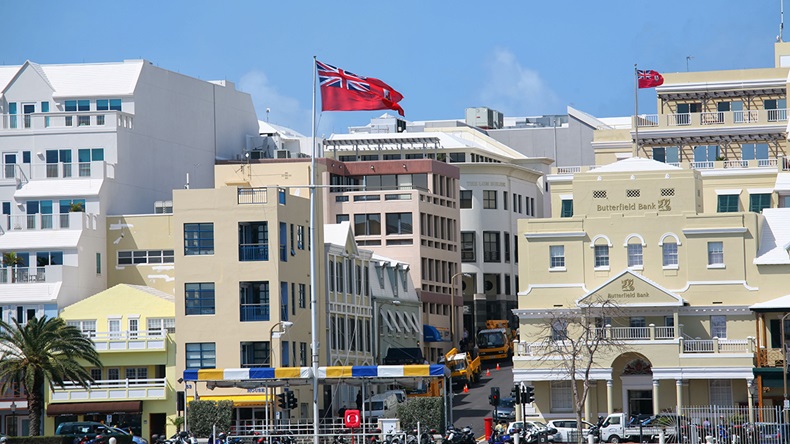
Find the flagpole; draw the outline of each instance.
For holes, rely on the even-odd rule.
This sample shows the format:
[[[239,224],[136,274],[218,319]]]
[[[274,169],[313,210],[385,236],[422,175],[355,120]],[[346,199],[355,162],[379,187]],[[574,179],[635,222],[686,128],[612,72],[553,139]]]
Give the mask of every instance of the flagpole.
[[[634,158],[639,156],[639,145],[638,124],[639,126],[638,118],[638,75],[637,64],[634,64],[634,88],[635,110],[634,120],[635,136],[635,145],[633,153]]]
[[[318,325],[317,284],[317,269],[316,258],[318,251],[315,244],[316,204],[315,194],[316,188],[316,160],[316,70],[316,58],[314,55],[312,65],[312,104],[311,127],[312,132],[311,141],[311,163],[309,197],[310,206],[309,231],[310,264],[311,306],[311,342],[312,356],[311,360],[313,377],[312,383],[313,393],[313,444],[319,444],[318,373],[318,344],[319,329]]]

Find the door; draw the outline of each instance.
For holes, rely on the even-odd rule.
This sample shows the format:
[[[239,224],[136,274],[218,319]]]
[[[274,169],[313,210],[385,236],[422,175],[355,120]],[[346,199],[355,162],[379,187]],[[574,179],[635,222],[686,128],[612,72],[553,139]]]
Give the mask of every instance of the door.
[[[32,128],[32,114],[35,113],[35,103],[22,103],[23,113],[23,124],[24,128]]]
[[[646,415],[650,416],[654,415],[652,397],[653,395],[652,390],[628,390],[628,397],[629,415]]]
[[[15,178],[16,165],[17,161],[17,153],[4,153],[3,159],[4,161],[4,178],[9,179]]]

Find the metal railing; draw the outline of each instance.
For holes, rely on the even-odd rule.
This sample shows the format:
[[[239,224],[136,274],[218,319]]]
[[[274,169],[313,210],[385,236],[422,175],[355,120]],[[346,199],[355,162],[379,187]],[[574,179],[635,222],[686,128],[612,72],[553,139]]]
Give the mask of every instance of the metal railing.
[[[0,130],[46,130],[53,129],[60,130],[74,128],[88,128],[92,127],[113,128],[124,128],[131,129],[133,125],[133,115],[117,111],[86,111],[82,112],[62,112],[19,114],[0,114]]]
[[[668,127],[687,126],[732,125],[738,125],[758,123],[775,123],[787,121],[787,109],[760,109],[758,110],[714,111],[687,113],[650,114],[640,115],[634,120],[640,128],[654,128],[664,126]]]
[[[237,204],[264,204],[268,203],[267,188],[238,188],[237,197]]]
[[[261,243],[257,244],[239,244],[239,261],[269,261],[269,254],[268,243]]]

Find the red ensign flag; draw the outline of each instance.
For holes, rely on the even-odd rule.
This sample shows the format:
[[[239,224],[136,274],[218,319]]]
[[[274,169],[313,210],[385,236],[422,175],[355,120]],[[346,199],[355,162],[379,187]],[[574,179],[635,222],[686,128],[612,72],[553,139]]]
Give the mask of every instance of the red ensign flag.
[[[652,70],[637,70],[638,80],[638,88],[651,88],[659,86],[663,84],[664,80],[661,74],[656,71]]]
[[[316,61],[316,64],[321,92],[322,111],[345,111],[389,109],[396,110],[402,117],[405,113],[398,103],[404,96],[379,79],[360,76],[324,63]]]

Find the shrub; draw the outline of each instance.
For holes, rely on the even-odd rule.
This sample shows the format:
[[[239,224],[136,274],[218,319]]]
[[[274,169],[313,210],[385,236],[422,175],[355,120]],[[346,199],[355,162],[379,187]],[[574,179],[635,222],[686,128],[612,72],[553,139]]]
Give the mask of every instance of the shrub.
[[[420,397],[407,399],[407,401],[398,405],[396,410],[397,416],[400,420],[401,430],[411,430],[416,429],[418,421],[421,429],[435,429],[443,434],[445,424],[443,398],[439,397]]]
[[[233,405],[232,401],[206,401],[198,400],[189,402],[188,406],[187,421],[189,431],[199,438],[206,438],[211,435],[213,426],[216,426],[217,433],[230,431],[232,415]]]

